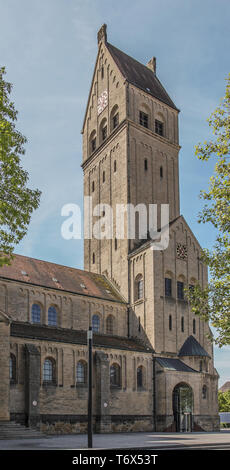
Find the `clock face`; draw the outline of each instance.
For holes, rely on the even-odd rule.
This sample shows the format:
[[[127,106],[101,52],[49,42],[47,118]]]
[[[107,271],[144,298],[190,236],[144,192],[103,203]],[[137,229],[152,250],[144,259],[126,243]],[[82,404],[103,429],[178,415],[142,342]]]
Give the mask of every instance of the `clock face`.
[[[103,109],[104,110],[108,103],[108,94],[106,89],[99,97],[98,100],[98,104],[97,108],[98,112],[98,115],[102,113]]]
[[[181,259],[186,259],[187,257],[187,246],[185,245],[180,244],[182,243],[178,243],[177,246],[177,257]]]

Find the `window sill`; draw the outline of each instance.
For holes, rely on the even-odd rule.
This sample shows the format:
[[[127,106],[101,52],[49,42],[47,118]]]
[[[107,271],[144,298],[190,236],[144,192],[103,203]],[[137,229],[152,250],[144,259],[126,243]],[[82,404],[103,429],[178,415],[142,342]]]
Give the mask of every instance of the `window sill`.
[[[86,389],[88,385],[87,383],[76,383],[75,387],[77,388],[81,388]]]

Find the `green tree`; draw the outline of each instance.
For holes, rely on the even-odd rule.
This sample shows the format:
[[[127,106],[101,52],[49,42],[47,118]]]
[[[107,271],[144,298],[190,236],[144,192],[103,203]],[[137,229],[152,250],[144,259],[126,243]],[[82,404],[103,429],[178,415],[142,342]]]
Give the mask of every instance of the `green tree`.
[[[222,412],[230,412],[230,390],[229,390],[225,392],[218,391],[218,397],[219,411]]]
[[[0,266],[10,263],[15,245],[18,244],[27,232],[28,226],[33,210],[39,206],[40,198],[40,190],[32,190],[27,187],[28,177],[28,173],[21,167],[21,156],[25,154],[24,146],[27,140],[20,132],[16,130],[15,124],[18,112],[15,110],[14,103],[10,101],[10,94],[12,90],[12,85],[4,80],[5,69],[3,66],[0,70]]]
[[[199,315],[205,320],[209,320],[216,330],[216,336],[214,340],[220,347],[230,343],[230,242],[230,164],[229,160],[230,152],[230,73],[227,79],[226,93],[219,106],[211,115],[208,121],[215,137],[214,140],[207,141],[203,144],[199,144],[196,148],[196,154],[199,159],[205,161],[214,156],[216,160],[214,174],[210,179],[210,183],[208,191],[201,191],[200,196],[205,202],[202,212],[199,215],[199,223],[210,223],[215,227],[217,234],[213,249],[204,249],[202,255],[202,260],[209,266],[210,274],[210,280],[206,288],[202,289],[198,283],[193,290],[186,290],[193,312]]]

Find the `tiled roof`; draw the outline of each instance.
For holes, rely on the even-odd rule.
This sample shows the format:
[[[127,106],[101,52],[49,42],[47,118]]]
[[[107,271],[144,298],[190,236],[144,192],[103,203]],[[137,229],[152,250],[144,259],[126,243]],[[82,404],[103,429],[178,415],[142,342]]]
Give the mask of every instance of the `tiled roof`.
[[[87,343],[87,331],[80,331],[69,329],[51,327],[44,325],[38,325],[22,322],[11,322],[11,336],[24,338],[25,339],[31,339],[66,343],[86,345]],[[104,335],[96,333],[93,333],[93,346],[97,347],[101,347],[143,352],[144,353],[152,353],[153,351],[137,340],[131,338],[114,336]]]
[[[178,355],[181,356],[201,356],[210,357],[209,355],[196,339],[192,336],[192,335],[188,337],[183,345],[180,350]]]
[[[230,389],[230,381],[228,381],[224,383],[219,389],[219,391],[224,392],[229,391]]]
[[[160,357],[156,357],[156,360],[160,366],[167,370],[185,372],[193,372],[191,373],[198,372],[184,363],[180,360],[175,358],[168,358]]]
[[[100,298],[107,300],[125,303],[124,299],[120,295],[118,291],[109,283],[105,276],[66,266],[56,264],[15,254],[10,266],[5,265],[0,268],[0,278],[4,278],[18,281],[29,284],[66,291],[71,293],[78,294]]]
[[[158,79],[152,70],[147,67],[107,42],[106,45],[113,58],[121,73],[126,78],[128,82],[150,94],[174,109],[177,109],[175,105]]]

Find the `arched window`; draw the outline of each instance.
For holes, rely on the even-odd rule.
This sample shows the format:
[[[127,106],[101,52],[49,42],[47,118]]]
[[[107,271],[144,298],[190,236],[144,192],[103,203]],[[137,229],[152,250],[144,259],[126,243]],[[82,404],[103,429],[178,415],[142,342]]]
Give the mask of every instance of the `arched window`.
[[[177,298],[181,300],[185,299],[184,298],[184,282],[180,281],[177,281]]]
[[[32,305],[31,314],[31,319],[32,323],[40,323],[41,321],[41,308],[39,304],[34,304]]]
[[[97,131],[93,130],[90,135],[89,144],[89,154],[92,154],[96,149],[96,132]]]
[[[141,274],[138,274],[135,279],[135,287],[134,285],[135,294],[134,292],[135,301],[143,298],[144,294],[144,287],[143,278]]]
[[[169,329],[171,332],[172,328],[172,315],[169,315]]]
[[[111,315],[109,315],[106,320],[106,333],[112,335],[114,334],[114,317]]]
[[[202,398],[205,399],[207,398],[207,387],[205,384],[202,388]]]
[[[76,368],[76,380],[77,384],[81,383],[82,384],[86,384],[87,382],[87,366],[86,362],[82,361],[79,361]]]
[[[100,134],[100,144],[106,140],[107,136],[107,120],[105,119],[103,119],[100,125],[100,132],[99,130]]]
[[[48,310],[48,325],[55,326],[57,325],[57,311],[55,307],[54,306],[50,306]]]
[[[110,116],[110,128],[111,132],[118,126],[119,122],[119,109],[117,105],[115,105],[112,110]]]
[[[92,320],[92,330],[95,332],[99,332],[100,330],[100,319],[99,315],[95,315],[97,314],[93,315]]]
[[[55,383],[55,361],[51,358],[46,358],[43,365],[43,381],[49,383]]]
[[[121,386],[121,381],[120,366],[117,364],[115,363],[110,366],[110,384],[111,386],[115,386],[117,387]]]
[[[143,366],[139,366],[137,369],[137,388],[143,388],[145,384],[144,383],[145,374],[144,373],[144,368]]]
[[[11,384],[16,383],[16,358],[14,354],[10,354],[9,372],[10,378],[10,382]]]
[[[172,279],[168,277],[165,277],[165,296],[167,297],[171,297],[172,295]]]

